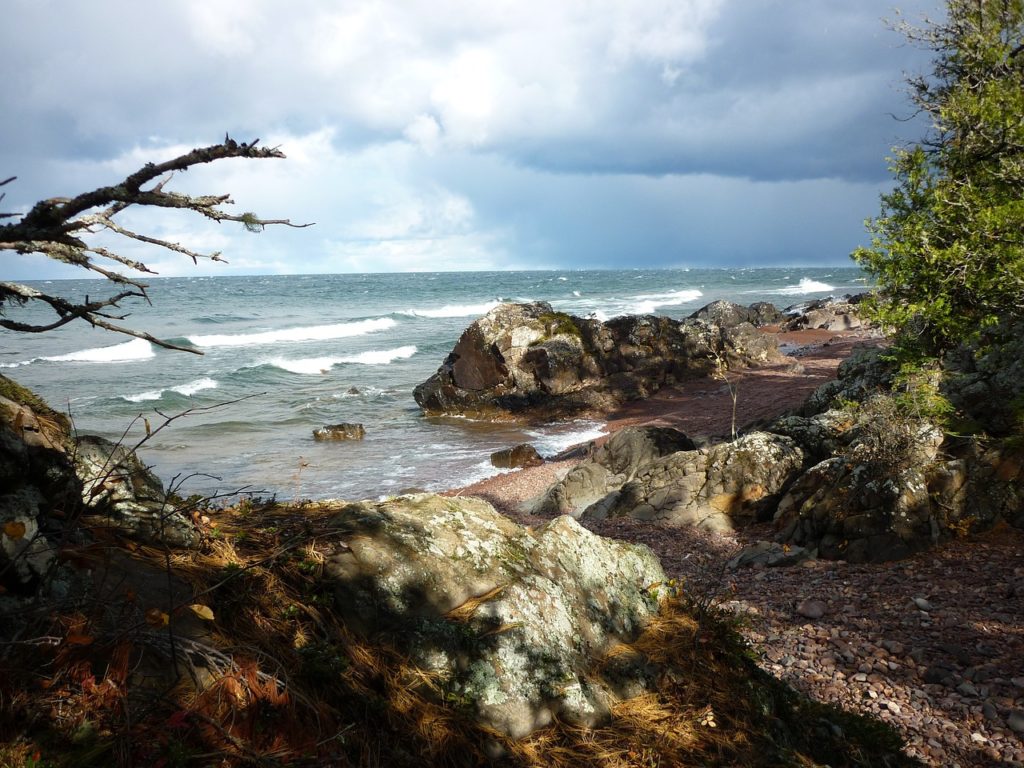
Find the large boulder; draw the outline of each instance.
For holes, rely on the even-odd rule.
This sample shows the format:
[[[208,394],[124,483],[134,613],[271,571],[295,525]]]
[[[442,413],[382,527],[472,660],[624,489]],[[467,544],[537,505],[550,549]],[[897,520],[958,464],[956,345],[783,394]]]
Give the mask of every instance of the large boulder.
[[[775,338],[761,334],[748,323],[722,329],[701,320],[681,322],[658,316],[617,317],[605,322],[581,318],[554,311],[548,303],[540,302],[531,304],[501,304],[468,327],[435,375],[414,389],[414,397],[425,413],[458,414],[484,418],[559,418],[586,412],[606,411],[626,401],[647,397],[664,385],[713,372],[712,352],[735,365],[761,364],[779,357]]]
[[[535,514],[546,516],[567,515],[579,517],[587,507],[616,491],[635,477],[637,472],[658,458],[683,450],[696,450],[696,445],[685,434],[673,428],[659,427],[628,427],[614,433],[589,459],[572,468],[562,480],[551,486],[538,502],[534,510]]]
[[[620,644],[632,642],[658,609],[657,591],[665,576],[654,554],[646,548],[592,535],[569,517],[561,517],[534,531],[514,524],[480,499],[416,495],[377,503],[361,502],[344,506],[332,524],[341,533],[333,554],[327,557],[323,576],[334,589],[336,613],[354,629],[393,643],[436,680],[445,693],[471,707],[482,723],[512,737],[521,737],[557,718],[590,726],[603,718],[618,698],[645,690],[647,671],[614,665],[614,675],[594,672],[594,661]]]
[[[731,441],[696,450],[676,452],[648,464],[617,491],[590,505],[581,515],[585,520],[625,516],[643,520],[655,520],[675,526],[692,525],[717,531],[730,531],[771,514],[777,501],[789,483],[799,475],[804,465],[804,454],[791,438],[764,432],[755,432]]]
[[[143,542],[189,548],[195,541],[196,535],[194,526],[174,505],[167,495],[160,480],[140,461],[133,451],[99,436],[82,436],[77,439],[74,457],[75,470],[81,482],[81,499],[91,524],[115,529]]]
[[[703,320],[716,325],[727,327],[748,323],[756,327],[779,323],[785,320],[785,315],[771,303],[765,302],[759,302],[746,306],[723,300],[717,300],[708,304],[691,314],[688,318]]]
[[[54,539],[60,532],[60,525],[51,514],[56,509],[65,517],[72,513],[77,502],[77,482],[69,455],[72,442],[66,417],[54,411],[31,392],[5,377],[0,376],[0,584],[10,590],[30,585],[49,572],[53,564]]]
[[[538,515],[567,514],[584,519],[598,519],[627,516],[638,519],[656,520],[672,525],[695,525],[715,530],[730,530],[772,513],[774,502],[803,468],[805,454],[789,437],[760,432],[744,436],[735,441],[698,449],[683,438],[657,445],[642,431],[623,430],[607,442],[607,451],[577,465],[561,480],[550,488],[534,510]],[[645,440],[653,449],[632,453],[623,449]]]

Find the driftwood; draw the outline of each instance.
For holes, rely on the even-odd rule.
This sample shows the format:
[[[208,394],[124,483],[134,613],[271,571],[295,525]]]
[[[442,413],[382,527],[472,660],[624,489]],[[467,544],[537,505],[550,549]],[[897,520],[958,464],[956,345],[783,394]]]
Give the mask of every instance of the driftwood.
[[[79,319],[104,329],[144,339],[160,346],[201,354],[198,350],[173,344],[136,329],[118,324],[126,316],[109,313],[127,298],[140,298],[148,301],[147,284],[118,270],[125,267],[136,272],[155,274],[145,263],[128,258],[86,241],[87,236],[105,230],[121,236],[188,256],[196,263],[201,259],[225,261],[219,252],[202,254],[181,245],[129,230],[113,220],[115,216],[133,205],[190,210],[216,222],[238,222],[251,231],[258,232],[268,225],[305,227],[311,224],[292,224],[288,219],[262,219],[252,213],[230,214],[219,206],[234,203],[229,195],[190,196],[164,190],[174,173],[201,164],[234,157],[261,159],[286,157],[279,149],[257,146],[259,139],[242,144],[225,135],[224,143],[194,150],[160,164],[149,163],[116,185],[101,187],[72,198],[55,198],[41,201],[17,221],[0,225],[0,249],[25,254],[36,253],[101,275],[118,287],[117,292],[102,298],[74,302],[19,283],[0,282],[0,328],[35,333],[49,331]],[[39,324],[21,322],[3,317],[5,307],[38,302],[49,306],[56,316],[51,322]],[[18,214],[0,212],[0,219],[18,218]],[[0,181],[2,187],[16,179],[11,177]]]

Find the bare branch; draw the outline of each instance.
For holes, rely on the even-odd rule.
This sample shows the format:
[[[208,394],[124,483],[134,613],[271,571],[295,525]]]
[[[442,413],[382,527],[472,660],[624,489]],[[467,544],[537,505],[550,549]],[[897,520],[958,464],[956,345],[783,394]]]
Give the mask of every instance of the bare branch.
[[[71,198],[52,198],[38,202],[19,221],[0,225],[0,249],[25,254],[35,253],[99,274],[114,284],[131,287],[102,300],[75,302],[14,283],[0,283],[0,318],[8,306],[37,301],[47,305],[57,314],[57,319],[47,324],[23,323],[8,319],[0,319],[0,327],[27,332],[45,332],[79,319],[98,327],[146,340],[166,348],[202,354],[199,350],[174,344],[111,322],[124,318],[107,316],[102,311],[129,297],[149,300],[145,284],[96,263],[95,256],[140,272],[156,274],[141,261],[128,258],[102,247],[88,245],[83,239],[103,228],[123,237],[185,255],[195,263],[200,259],[224,261],[220,253],[202,254],[180,244],[130,230],[113,221],[113,217],[133,205],[191,211],[218,223],[225,221],[239,222],[255,233],[272,224],[301,228],[312,224],[293,224],[289,219],[263,219],[252,213],[232,214],[219,207],[233,202],[229,194],[194,196],[165,191],[174,174],[194,166],[229,158],[267,159],[286,157],[278,147],[257,147],[259,139],[240,144],[226,135],[223,143],[193,150],[163,163],[149,163],[116,185],[102,187]],[[0,214],[0,218],[16,218],[19,214]],[[0,186],[10,183],[15,177],[0,181]],[[102,209],[87,215],[91,209]]]

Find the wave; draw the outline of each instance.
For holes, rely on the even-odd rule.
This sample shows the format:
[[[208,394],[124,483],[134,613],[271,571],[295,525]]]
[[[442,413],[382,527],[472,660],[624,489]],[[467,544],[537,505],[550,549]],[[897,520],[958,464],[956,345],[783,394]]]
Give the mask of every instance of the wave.
[[[577,421],[564,425],[561,429],[538,431],[529,431],[525,433],[531,437],[531,443],[543,456],[550,456],[558,454],[566,449],[607,435],[605,425],[599,422]]]
[[[814,293],[831,292],[837,290],[832,285],[805,277],[800,280],[798,284],[794,285],[790,285],[783,288],[765,291],[756,291],[762,293],[773,293],[781,295],[800,295]]]
[[[287,342],[321,341],[363,335],[392,328],[397,324],[393,318],[377,318],[353,322],[282,329],[257,333],[200,335],[186,336],[188,341],[200,347],[230,347],[263,345]]]
[[[0,368],[16,368],[38,362],[74,362],[105,363],[128,362],[149,359],[155,356],[151,343],[143,339],[135,339],[128,342],[107,347],[91,348],[61,355],[37,357],[29,360],[12,363],[0,364]]]
[[[446,305],[438,309],[409,309],[397,313],[408,316],[426,318],[448,318],[474,316],[482,316],[500,304],[500,299],[485,303],[460,305]]]
[[[650,314],[660,307],[677,306],[693,302],[703,296],[702,290],[694,289],[686,289],[677,291],[655,294],[639,295],[632,298],[636,303],[629,314]]]
[[[327,372],[337,364],[386,365],[400,359],[407,359],[413,356],[418,351],[415,346],[409,345],[390,350],[370,351],[354,355],[341,357],[320,357],[295,359],[275,358],[265,361],[265,364],[293,373],[302,374],[322,374]]]
[[[134,395],[124,395],[120,397],[129,402],[140,402],[158,400],[162,398],[165,393],[172,392],[189,397],[201,391],[217,388],[219,383],[215,380],[210,378],[203,378],[184,384],[158,390],[153,390],[144,392]]]

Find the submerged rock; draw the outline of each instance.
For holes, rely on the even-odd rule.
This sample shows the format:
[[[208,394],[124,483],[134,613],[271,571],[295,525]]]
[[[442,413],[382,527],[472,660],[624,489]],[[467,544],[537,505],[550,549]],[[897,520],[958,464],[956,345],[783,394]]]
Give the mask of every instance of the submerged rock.
[[[362,440],[365,436],[365,429],[363,425],[358,423],[340,423],[333,425],[327,425],[313,430],[313,436],[316,441],[357,440]]]
[[[534,531],[514,524],[480,499],[418,495],[377,503],[363,502],[342,507],[333,523],[339,532],[338,546],[325,565],[324,578],[333,585],[336,611],[351,626],[393,642],[429,673],[438,676],[445,691],[472,707],[479,720],[505,734],[519,738],[557,718],[589,726],[603,719],[621,692],[645,687],[645,670],[618,671],[614,681],[594,672],[594,661],[614,647],[634,640],[658,608],[657,592],[665,575],[650,549],[598,537],[564,516]]]

